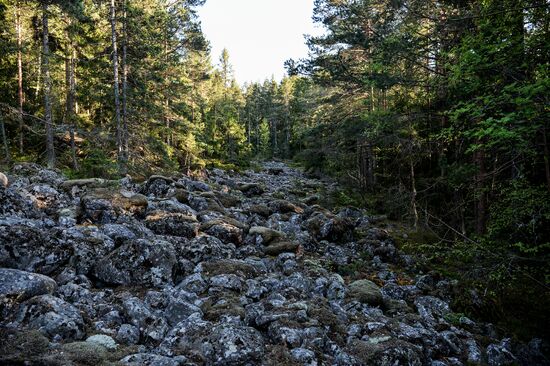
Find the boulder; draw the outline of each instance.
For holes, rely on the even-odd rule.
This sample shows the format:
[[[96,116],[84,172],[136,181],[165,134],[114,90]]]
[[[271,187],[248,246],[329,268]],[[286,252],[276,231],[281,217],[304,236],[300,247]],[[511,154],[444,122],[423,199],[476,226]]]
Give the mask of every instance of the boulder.
[[[111,189],[96,189],[81,197],[81,206],[82,220],[89,220],[94,223],[106,224],[114,222],[118,216],[124,215],[137,216],[143,216],[147,208],[148,204],[147,198],[143,195],[122,190],[120,191],[115,191]]]
[[[117,349],[117,344],[113,338],[109,336],[101,334],[97,334],[99,335],[94,335],[87,338],[86,342],[90,343],[94,343],[102,346],[106,348],[106,349],[113,350]]]
[[[145,220],[146,226],[156,234],[176,236],[188,238],[193,238],[198,235],[199,228],[199,224],[196,217],[180,213],[172,213],[161,211],[156,211],[147,215]]]
[[[255,236],[256,238],[255,242],[259,244],[267,245],[273,241],[279,239],[284,238],[285,234],[279,231],[271,229],[266,227],[260,226],[252,226],[249,231],[249,235]]]
[[[176,256],[176,252],[172,244],[166,241],[160,240],[155,240],[137,239],[126,243],[98,261],[94,269],[94,273],[97,278],[106,283],[114,285],[127,285],[160,286],[167,283],[172,283],[172,276],[174,267],[177,263]]]
[[[286,200],[278,199],[280,200],[274,200],[268,203],[269,208],[275,212],[284,213],[295,213],[300,214],[304,212],[304,209]]]
[[[9,181],[7,177],[4,173],[0,172],[0,187],[7,188],[8,186]]]
[[[370,337],[368,341],[355,340],[351,342],[348,348],[351,352],[361,363],[366,365],[389,366],[399,365],[416,366],[424,365],[426,361],[419,348],[407,342],[392,339],[391,337],[378,337],[374,338]]]
[[[449,305],[444,301],[438,298],[431,296],[423,296],[415,299],[414,303],[417,309],[420,316],[425,320],[431,322],[435,322],[442,319],[451,312]]]
[[[51,294],[56,290],[57,286],[56,282],[52,279],[43,275],[12,269],[0,268],[0,304],[4,304],[9,301],[21,302],[35,296]]]
[[[249,197],[258,196],[264,193],[266,191],[265,190],[260,184],[256,183],[245,183],[238,185],[237,189],[241,191],[245,196]]]
[[[275,256],[285,252],[294,252],[298,249],[299,245],[299,243],[292,241],[277,241],[271,243],[267,246],[263,248],[263,250],[266,255]]]
[[[129,366],[180,366],[186,363],[187,359],[183,356],[179,356],[172,358],[151,353],[137,353],[125,357],[118,362],[119,364]]]
[[[212,328],[207,341],[209,344],[206,355],[212,364],[242,365],[247,364],[256,364],[260,362],[265,352],[265,341],[262,336],[256,329],[249,327],[230,324],[221,324]]]
[[[78,309],[72,305],[61,299],[50,295],[40,295],[32,298],[20,304],[8,326],[21,328],[34,329],[39,331],[50,339],[58,341],[61,340],[76,340],[81,339],[84,335],[84,322]]]
[[[200,230],[206,233],[219,239],[223,242],[228,243],[232,243],[238,245],[242,243],[243,239],[244,230],[246,226],[236,220],[227,217],[223,217],[223,218],[211,220],[206,222],[201,225]]]
[[[231,244],[225,244],[217,238],[209,235],[201,235],[189,241],[189,244],[177,246],[177,251],[180,256],[196,264],[200,262],[219,259],[231,258],[236,249],[235,245]]]
[[[357,301],[371,305],[381,305],[383,300],[381,291],[378,285],[373,282],[369,280],[363,279],[365,280],[358,280],[354,282],[349,285],[348,297]]]

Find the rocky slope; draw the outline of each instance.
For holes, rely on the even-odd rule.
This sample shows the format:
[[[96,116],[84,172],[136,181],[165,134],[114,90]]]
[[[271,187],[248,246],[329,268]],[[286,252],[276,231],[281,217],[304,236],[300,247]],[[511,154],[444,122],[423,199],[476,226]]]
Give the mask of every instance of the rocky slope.
[[[417,273],[414,258],[399,253],[389,235],[360,210],[349,208],[334,213],[316,204],[323,188],[335,189],[333,184],[311,179],[281,163],[269,162],[258,172],[248,171],[240,175],[212,169],[203,180],[180,177],[153,176],[139,185],[129,179],[106,181],[98,179],[68,180],[56,172],[28,164],[16,166],[9,175],[10,185],[0,190],[0,364],[95,365],[109,364],[138,365],[468,365],[548,364],[542,353],[543,341],[535,339],[528,344],[516,344],[509,339],[498,339],[492,325],[477,323],[452,311],[448,304],[454,284],[447,280]],[[341,277],[344,268],[359,269],[353,277]]]

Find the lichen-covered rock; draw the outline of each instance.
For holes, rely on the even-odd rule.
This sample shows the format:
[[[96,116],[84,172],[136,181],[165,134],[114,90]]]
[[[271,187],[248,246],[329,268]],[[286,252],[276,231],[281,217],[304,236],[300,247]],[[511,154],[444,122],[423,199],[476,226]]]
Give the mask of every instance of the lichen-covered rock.
[[[362,364],[369,364],[383,366],[405,365],[410,366],[419,366],[424,365],[426,361],[421,352],[420,348],[403,341],[394,340],[390,337],[380,337],[378,338],[371,338],[366,341],[356,340],[352,341],[349,347],[353,356],[360,360]]]
[[[232,257],[236,247],[232,244],[225,244],[217,238],[209,235],[200,235],[192,240],[186,245],[182,245],[177,247],[178,254],[184,258],[187,259],[196,264],[203,261],[228,258]]]
[[[449,305],[444,301],[438,298],[431,296],[425,296],[421,297],[418,297],[414,302],[420,316],[427,321],[431,322],[435,322],[438,320],[443,319],[445,315],[449,314],[451,311]]]
[[[101,334],[97,334],[99,335],[94,335],[87,338],[86,342],[90,343],[94,343],[102,346],[106,348],[106,349],[113,350],[117,349],[117,344],[113,338],[109,336]]]
[[[41,295],[32,298],[20,304],[13,316],[7,324],[8,327],[16,327],[21,328],[34,329],[39,331],[50,339],[58,341],[61,340],[76,340],[81,339],[84,335],[84,322],[77,308],[61,299],[50,295]]]
[[[285,234],[279,231],[270,228],[259,226],[252,226],[249,231],[249,235],[256,237],[255,242],[258,244],[269,245],[272,241],[286,237]]]
[[[267,246],[263,248],[264,254],[272,256],[276,256],[282,253],[289,252],[294,252],[298,249],[299,245],[299,243],[292,241],[276,241],[271,243]]]
[[[304,209],[293,203],[286,200],[278,199],[280,200],[274,200],[268,203],[269,208],[275,212],[283,213],[295,213],[300,214],[304,212]]]
[[[56,290],[57,286],[56,282],[52,279],[46,276],[13,269],[0,268],[0,304],[10,301],[21,302],[35,296],[51,294]]]
[[[161,240],[154,240],[138,239],[129,242],[118,248],[97,262],[94,271],[95,276],[102,281],[109,284],[118,285],[132,285],[159,286],[168,283],[172,283],[173,269],[177,262],[175,249],[171,243]]]
[[[123,190],[119,191],[115,191],[111,189],[98,189],[89,192],[80,199],[82,216],[81,220],[88,220],[94,223],[98,223],[102,224],[113,223],[117,217],[123,215],[136,216],[140,217],[144,215],[148,205],[147,198],[143,195]]]
[[[139,343],[140,333],[139,328],[133,325],[129,324],[122,324],[119,329],[116,336],[116,340],[120,343],[126,345],[131,345]]]
[[[212,236],[217,238],[226,243],[232,243],[236,245],[240,245],[243,240],[243,235],[245,227],[246,226],[236,220],[225,217],[227,218],[216,219],[206,222],[201,225],[201,231],[206,233]]]
[[[171,357],[162,356],[157,354],[149,353],[140,353],[136,354],[128,355],[119,361],[120,365],[135,366],[180,366],[186,364],[187,358],[180,356],[171,358]]]
[[[214,364],[237,365],[260,363],[265,351],[265,341],[262,336],[256,329],[249,327],[226,324],[221,324],[212,328],[208,340],[209,346],[205,356]]]
[[[189,238],[193,238],[198,235],[199,225],[196,217],[180,213],[172,213],[160,211],[155,211],[148,215],[145,220],[146,226],[156,234],[163,235],[169,235]]]
[[[354,282],[349,285],[349,290],[348,295],[349,297],[358,301],[372,305],[380,305],[383,299],[382,294],[378,285],[373,282],[369,280],[359,280]]]

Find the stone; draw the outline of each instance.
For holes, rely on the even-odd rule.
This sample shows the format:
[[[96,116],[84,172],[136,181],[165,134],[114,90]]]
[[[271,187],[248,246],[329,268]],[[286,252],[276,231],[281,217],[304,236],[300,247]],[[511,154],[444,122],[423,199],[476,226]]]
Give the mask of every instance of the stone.
[[[267,246],[263,248],[264,253],[267,255],[275,256],[285,252],[294,252],[298,249],[299,245],[297,242],[289,241],[276,241],[278,242],[274,242]]]
[[[145,220],[145,223],[147,227],[156,234],[161,235],[168,235],[189,238],[197,237],[200,225],[197,220],[196,217],[181,213],[173,213],[161,211],[155,211],[148,214]]]
[[[283,213],[293,213],[302,214],[304,211],[304,209],[286,200],[279,199],[281,200],[274,200],[272,201],[268,204],[269,208],[275,212]]]
[[[20,327],[39,330],[43,334],[50,339],[58,341],[61,340],[76,340],[81,339],[84,335],[84,322],[80,313],[77,308],[65,301],[56,297],[49,295],[40,295],[32,298],[20,304],[13,317],[12,321],[7,324],[11,327]]]
[[[97,278],[106,283],[116,285],[130,285],[134,284],[154,286],[159,286],[168,283],[172,283],[172,276],[174,267],[177,263],[175,250],[172,244],[168,242],[160,240],[154,240],[138,239],[129,242],[118,248],[105,257],[98,261],[94,269],[94,273]]]
[[[117,344],[113,338],[107,335],[101,334],[97,334],[99,335],[94,335],[87,338],[85,342],[94,343],[100,345],[110,350],[116,350],[117,348]]]
[[[438,298],[431,296],[423,296],[415,299],[414,303],[417,308],[419,315],[424,319],[431,322],[434,322],[438,320],[443,319],[445,315],[451,313],[449,305],[444,301]]]
[[[249,197],[258,196],[264,193],[266,191],[265,190],[260,184],[256,183],[243,183],[238,186],[237,189],[241,191],[245,196]]]
[[[250,228],[248,234],[259,238],[255,240],[257,244],[269,245],[272,241],[280,239],[285,237],[285,234],[279,231],[270,228],[259,226],[254,226]]]
[[[291,354],[293,359],[297,362],[298,362],[302,365],[313,366],[317,365],[316,357],[314,352],[308,349],[302,348],[296,348],[291,350]]]
[[[176,249],[179,255],[187,259],[196,264],[200,262],[212,260],[231,258],[236,249],[235,244],[225,244],[217,238],[209,235],[200,235],[193,239],[186,245],[178,246]]]
[[[12,301],[21,302],[35,296],[51,294],[57,289],[57,283],[52,279],[43,275],[12,269],[0,268],[0,303],[10,300]]]
[[[0,186],[7,188],[8,186],[9,181],[7,177],[4,173],[0,172]]]
[[[129,345],[138,344],[140,337],[140,333],[139,329],[135,326],[130,324],[122,324],[119,329],[116,336],[116,340],[120,343],[125,345]]]
[[[243,241],[244,227],[241,223],[234,220],[230,218],[223,218],[221,219],[216,219],[203,223],[200,228],[201,231],[219,239],[225,243],[232,243],[236,245],[240,245]]]
[[[221,324],[211,329],[208,341],[211,347],[206,354],[213,364],[226,364],[231,365],[260,363],[265,352],[265,341],[260,333],[254,328],[229,324]]]
[[[182,366],[186,361],[186,357],[176,357],[172,358],[151,353],[138,353],[136,354],[129,355],[118,361],[121,365],[134,366]]]
[[[369,280],[359,280],[354,282],[349,285],[348,297],[367,304],[372,305],[378,305],[382,304],[382,294],[378,285],[373,282]]]
[[[499,344],[490,344],[487,348],[487,362],[489,366],[493,366],[514,365],[517,363],[517,359],[515,355],[511,352],[511,339],[507,338],[502,340]]]

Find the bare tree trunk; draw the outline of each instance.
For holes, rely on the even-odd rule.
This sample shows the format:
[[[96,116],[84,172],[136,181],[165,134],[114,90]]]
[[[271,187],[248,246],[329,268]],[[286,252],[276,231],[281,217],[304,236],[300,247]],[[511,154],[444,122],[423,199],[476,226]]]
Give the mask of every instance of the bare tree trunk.
[[[480,235],[485,233],[486,226],[487,204],[484,183],[486,173],[485,168],[485,154],[481,149],[475,152],[474,157],[478,168],[478,172],[476,177],[477,195],[476,222],[476,233]]]
[[[73,169],[78,170],[79,168],[76,153],[75,135],[76,115],[75,109],[76,99],[76,83],[75,79],[76,67],[76,52],[69,33],[67,30],[67,38],[69,41],[65,64],[66,66],[66,83],[67,87],[66,106],[66,119],[69,126],[69,130],[72,162],[73,164]],[[70,18],[68,21],[70,26],[71,21]]]
[[[550,154],[547,139],[546,132],[546,128],[543,128],[542,132],[543,136],[544,154],[544,159],[545,171],[547,187],[549,192],[550,192],[550,162],[549,164]]]
[[[414,220],[414,224],[413,225],[416,232],[418,229],[419,216],[418,215],[416,199],[417,194],[416,185],[415,173],[414,168],[414,164],[412,158],[409,159],[410,166],[411,188],[412,192],[411,199],[411,206]]]
[[[129,156],[129,140],[128,123],[127,102],[128,76],[127,53],[128,38],[127,27],[127,8],[126,0],[123,0],[123,28],[122,63],[123,70],[122,85],[122,140],[124,157],[127,163]]]
[[[110,5],[110,14],[111,32],[112,48],[113,84],[114,94],[115,110],[116,132],[117,156],[118,160],[119,174],[126,174],[126,163],[123,151],[121,115],[120,108],[119,78],[118,52],[117,47],[116,21],[115,6],[115,0],[111,0]]]
[[[46,146],[47,164],[49,168],[55,168],[55,163],[54,136],[53,125],[51,99],[51,81],[49,69],[49,58],[50,54],[49,45],[48,11],[48,6],[47,2],[42,2],[42,15],[43,35],[42,39],[43,43],[42,68],[44,95],[44,117],[46,133]]]
[[[0,114],[0,132],[2,135],[2,141],[4,150],[5,160],[7,162],[11,161],[10,156],[9,149],[6,135],[5,131],[4,120],[2,114]]]
[[[22,41],[20,11],[20,5],[17,1],[16,8],[16,12],[15,16],[16,22],[15,26],[17,42],[17,57],[18,79],[18,103],[19,111],[18,115],[19,129],[19,150],[22,155],[23,153],[24,140],[23,109],[24,100],[23,87],[23,82],[22,59]]]

